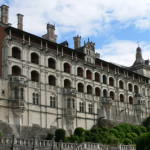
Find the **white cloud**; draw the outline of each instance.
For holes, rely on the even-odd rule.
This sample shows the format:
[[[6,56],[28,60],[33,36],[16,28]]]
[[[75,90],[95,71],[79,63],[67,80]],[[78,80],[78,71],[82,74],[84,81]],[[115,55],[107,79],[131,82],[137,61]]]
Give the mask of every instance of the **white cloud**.
[[[16,14],[21,12],[24,16],[24,29],[35,34],[41,35],[46,32],[46,23],[50,21],[51,23],[55,23],[58,35],[64,34],[64,32],[68,32],[72,31],[76,34],[82,35],[83,37],[92,35],[96,35],[100,33],[102,34],[106,31],[111,29],[111,21],[117,21],[122,24],[129,26],[129,24],[135,24],[137,28],[144,29],[150,29],[150,24],[148,19],[150,6],[150,2],[147,0],[91,0],[43,0],[27,0],[23,1],[19,0],[11,0],[8,5],[10,5],[10,21],[15,27],[17,23]],[[143,23],[143,19],[147,19],[147,23]],[[0,4],[4,1],[0,0]],[[68,28],[70,30],[65,30]]]
[[[120,64],[126,66],[130,66],[134,63],[135,59],[136,50],[137,46],[137,43],[132,41],[119,40],[115,40],[108,44],[103,46],[102,49],[95,50],[101,54],[101,59],[106,60],[106,61],[115,63]],[[148,43],[143,41],[141,42],[140,43],[140,47],[142,47],[143,59],[148,59],[148,56],[150,56],[150,50],[149,52],[150,47],[150,43]]]

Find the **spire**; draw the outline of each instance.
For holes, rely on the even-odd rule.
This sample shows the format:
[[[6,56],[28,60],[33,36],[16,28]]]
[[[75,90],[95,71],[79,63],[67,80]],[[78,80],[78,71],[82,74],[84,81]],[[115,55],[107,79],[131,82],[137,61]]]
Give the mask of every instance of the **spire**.
[[[143,63],[144,61],[144,59],[142,57],[142,49],[138,46],[136,50],[136,61],[134,62],[139,63]]]

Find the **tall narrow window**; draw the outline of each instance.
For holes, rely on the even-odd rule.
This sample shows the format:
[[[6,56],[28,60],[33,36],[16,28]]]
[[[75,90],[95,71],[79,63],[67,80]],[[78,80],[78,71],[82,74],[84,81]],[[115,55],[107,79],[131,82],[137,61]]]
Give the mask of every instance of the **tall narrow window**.
[[[89,114],[92,114],[93,112],[93,104],[88,104]]]
[[[92,74],[90,70],[87,70],[86,73],[86,78],[88,79],[92,79]]]
[[[124,89],[124,85],[122,80],[120,80],[119,83],[119,87],[120,89]]]
[[[34,105],[38,105],[39,103],[39,98],[38,93],[34,93],[32,94],[33,102]]]
[[[107,90],[105,88],[103,91],[103,97],[107,97]]]
[[[137,93],[138,93],[138,86],[136,85],[134,85],[134,92]]]
[[[77,70],[77,75],[81,77],[83,77],[83,69],[80,67],[78,67]]]
[[[21,52],[19,48],[15,47],[13,47],[12,50],[12,57],[17,59],[21,59]]]
[[[84,103],[83,102],[79,102],[79,112],[84,112]]]
[[[70,88],[71,87],[71,83],[70,80],[66,79],[64,81],[64,88]]]
[[[22,87],[20,90],[20,94],[22,101],[24,98],[24,89]]]
[[[133,102],[133,97],[130,96],[129,98],[129,102],[132,106]]]
[[[124,102],[124,95],[122,94],[120,94],[120,102]]]
[[[71,71],[70,66],[68,63],[64,63],[64,72],[69,73],[71,73],[70,69]]]
[[[111,76],[109,79],[109,84],[110,86],[114,86],[114,80]]]
[[[21,69],[17,66],[13,66],[12,69],[12,75],[18,76],[21,75]]]
[[[78,92],[82,92],[83,94],[84,90],[84,85],[82,83],[78,83]]]
[[[55,97],[50,96],[50,107],[55,108],[56,106],[56,101]]]
[[[92,87],[93,86],[89,85],[87,87],[87,94],[92,94]]]
[[[114,99],[115,95],[114,97],[114,92],[112,91],[110,91],[110,99],[111,97],[113,101],[115,98]]]
[[[100,82],[100,77],[99,73],[96,72],[95,75],[95,81]]]
[[[72,108],[75,109],[75,101],[76,100],[72,99]]]
[[[54,69],[55,69],[55,60],[53,58],[49,58],[48,61],[48,67]]]
[[[107,79],[106,75],[103,75],[103,83],[106,84],[107,84]]]
[[[131,93],[132,91],[132,84],[130,82],[128,85],[128,89]]]
[[[70,109],[71,109],[71,99],[69,97],[67,100],[67,108]]]
[[[49,85],[56,86],[56,78],[52,75],[51,75],[47,78],[49,78]]]
[[[15,99],[19,99],[19,90],[16,86],[14,90],[16,92],[14,93],[15,95],[14,94]]]
[[[39,75],[37,71],[32,71],[31,74],[31,80],[35,82],[39,82]]]
[[[100,96],[100,88],[96,87],[95,90],[95,94],[96,96]]]
[[[31,53],[31,62],[35,64],[39,64],[39,58],[38,54],[35,53]]]

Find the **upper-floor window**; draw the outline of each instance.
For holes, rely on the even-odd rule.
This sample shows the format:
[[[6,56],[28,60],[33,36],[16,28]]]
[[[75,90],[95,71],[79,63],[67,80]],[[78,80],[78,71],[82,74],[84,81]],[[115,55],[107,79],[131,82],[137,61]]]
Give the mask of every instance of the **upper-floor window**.
[[[12,50],[12,57],[17,59],[21,59],[21,52],[19,48],[15,47],[13,47]]]
[[[103,91],[103,97],[107,97],[107,90],[105,88]]]
[[[100,96],[100,89],[101,88],[97,87],[95,89],[95,94],[96,96]]]
[[[134,92],[136,93],[140,92],[138,90],[138,86],[136,85],[134,85]]]
[[[124,84],[122,80],[120,80],[119,83],[119,87],[120,89],[124,89]]]
[[[56,68],[55,64],[56,66],[55,61],[53,58],[49,58],[48,61],[48,67],[54,69]]]
[[[122,94],[120,94],[120,102],[124,102],[124,95]]]
[[[107,84],[107,79],[106,75],[103,75],[103,83],[106,84]]]
[[[48,77],[49,81],[49,85],[56,86],[56,78],[52,75],[51,75]]]
[[[71,73],[71,68],[69,63],[64,63],[64,72],[69,73]]]
[[[84,112],[84,103],[83,102],[79,102],[79,112]]]
[[[32,96],[33,100],[33,104],[38,105],[39,103],[39,97],[38,93],[33,93]]]
[[[39,82],[39,73],[36,71],[32,71],[31,74],[31,80],[35,82]]]
[[[131,93],[132,91],[132,84],[130,82],[128,85],[128,89]]]
[[[115,99],[115,95],[113,91],[110,91],[110,99],[111,97],[113,101]]]
[[[24,89],[22,87],[20,90],[20,97],[23,101],[24,97]]]
[[[31,62],[35,64],[39,64],[39,58],[38,54],[35,53],[31,53]]]
[[[15,87],[14,92],[14,97],[15,99],[19,99],[19,88],[17,87]]]
[[[89,85],[87,87],[87,94],[92,94],[92,87],[93,86]]]
[[[133,97],[130,96],[129,99],[129,103],[132,104],[133,104]]]
[[[82,83],[78,83],[78,92],[82,92],[83,94],[84,90],[84,85]]]
[[[109,84],[110,86],[114,86],[114,80],[111,76],[109,79]]]
[[[21,71],[20,67],[16,66],[13,66],[12,69],[12,75],[16,75],[17,76],[21,75]]]
[[[64,81],[64,88],[70,88],[71,87],[71,83],[70,80],[66,79]]]
[[[22,88],[15,87],[14,90],[14,99],[19,99],[23,100],[24,98],[24,89]]]
[[[93,104],[88,104],[89,115],[90,114],[94,113],[93,112]]]
[[[74,98],[70,99],[72,98],[68,98],[67,101],[67,108],[70,109],[75,109],[75,102]]]
[[[55,108],[56,106],[56,101],[55,97],[50,96],[50,107]]]
[[[95,81],[100,82],[100,77],[99,73],[96,72],[95,75]]]
[[[88,79],[92,79],[92,74],[90,70],[87,70],[86,73],[86,78]]]
[[[78,67],[77,70],[77,75],[81,77],[83,77],[83,69],[80,67]]]

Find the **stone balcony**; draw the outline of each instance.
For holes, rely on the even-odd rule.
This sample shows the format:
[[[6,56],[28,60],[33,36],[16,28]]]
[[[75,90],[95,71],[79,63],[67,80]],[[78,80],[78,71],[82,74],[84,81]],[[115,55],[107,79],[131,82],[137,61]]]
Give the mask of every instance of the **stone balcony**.
[[[23,86],[27,86],[27,78],[26,77],[21,75],[19,76],[13,75],[9,75],[9,83],[14,85],[18,85],[19,87],[19,85]]]
[[[65,109],[65,114],[66,116],[70,116],[75,117],[76,115],[76,109]]]
[[[66,95],[71,95],[76,96],[76,92],[77,93],[75,88],[63,88],[63,94]]]
[[[102,97],[102,101],[103,105],[107,108],[111,108],[110,107],[112,104],[113,103],[112,98],[108,97]]]

